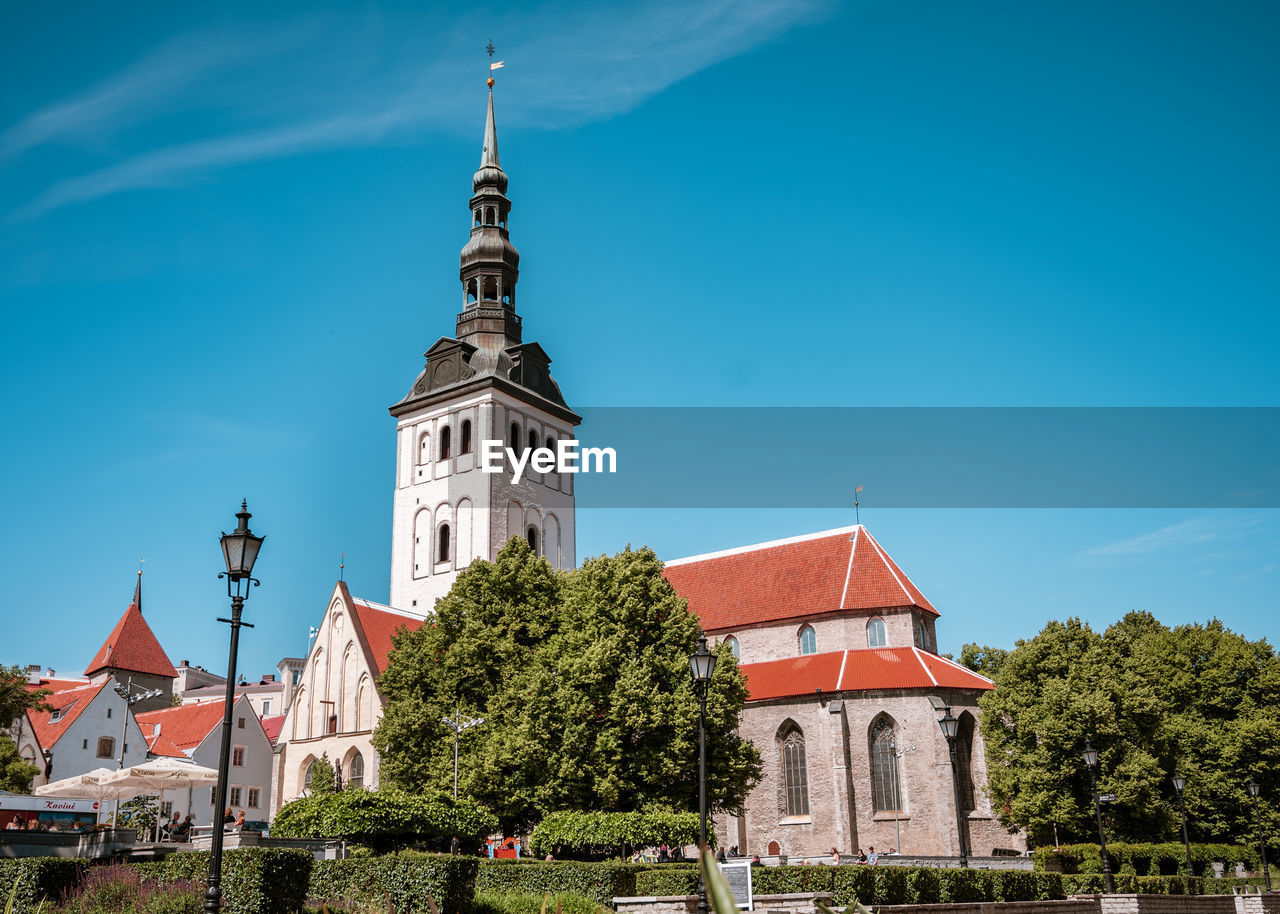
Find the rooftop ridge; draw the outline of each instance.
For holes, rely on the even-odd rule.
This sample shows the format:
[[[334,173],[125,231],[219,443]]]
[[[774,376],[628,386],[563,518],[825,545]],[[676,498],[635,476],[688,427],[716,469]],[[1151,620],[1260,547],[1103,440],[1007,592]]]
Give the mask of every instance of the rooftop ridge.
[[[864,525],[857,524],[849,526],[795,536],[706,553],[665,561],[664,566],[674,566],[746,553],[759,550],[837,536],[837,535],[853,533],[861,529],[865,530]]]
[[[353,604],[366,608],[398,615],[408,618],[420,621],[424,621],[428,618],[428,614],[421,614],[358,597],[353,595],[351,599]]]

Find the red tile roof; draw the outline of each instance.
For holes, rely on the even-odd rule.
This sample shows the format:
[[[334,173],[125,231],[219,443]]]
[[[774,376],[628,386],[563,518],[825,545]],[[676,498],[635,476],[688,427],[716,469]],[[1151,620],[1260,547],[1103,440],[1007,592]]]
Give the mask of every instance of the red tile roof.
[[[191,757],[165,735],[152,733],[147,736],[148,751],[152,755],[166,757],[183,758],[185,759]]]
[[[820,689],[825,693],[882,689],[928,689],[944,687],[986,691],[994,687],[991,681],[953,662],[913,647],[896,648],[871,648],[831,652],[742,665],[741,669],[747,681],[748,697],[750,701],[809,695]]]
[[[425,620],[421,618],[404,614],[391,608],[352,598],[350,603],[358,620],[370,657],[370,662],[375,666],[375,675],[379,675],[386,669],[389,653],[392,647],[392,635],[402,627],[412,632],[422,625]]]
[[[75,720],[92,702],[111,680],[109,679],[95,685],[83,685],[76,688],[59,691],[45,697],[44,703],[53,710],[45,711],[29,710],[27,714],[34,734],[42,749],[51,749]],[[59,715],[57,720],[53,720],[55,712]]]
[[[153,735],[157,725],[160,725],[160,737],[170,742],[181,750],[194,750],[209,734],[212,730],[221,724],[225,705],[221,702],[203,702],[137,714],[137,722],[148,736]]]
[[[89,684],[89,680],[85,678],[42,678],[36,684],[28,683],[24,686],[28,692],[40,689],[48,689],[54,692],[83,687]]]
[[[104,669],[116,669],[171,678],[176,678],[177,673],[135,602],[131,603],[95,656],[86,670],[85,675],[90,676]]]
[[[743,626],[848,610],[879,610],[897,607],[917,607],[935,616],[939,613],[864,527],[858,526],[666,562],[664,574],[709,632],[724,631]]]
[[[280,715],[261,718],[261,723],[266,734],[273,747],[277,741],[286,715]]]

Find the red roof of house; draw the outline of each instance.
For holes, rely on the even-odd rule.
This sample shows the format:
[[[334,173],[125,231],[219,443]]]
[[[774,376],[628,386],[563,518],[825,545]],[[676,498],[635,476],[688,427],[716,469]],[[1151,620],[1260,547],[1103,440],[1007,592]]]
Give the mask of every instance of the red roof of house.
[[[76,688],[59,691],[45,697],[43,702],[53,710],[42,711],[30,710],[27,713],[34,734],[42,749],[50,749],[77,718],[92,702],[111,680],[107,679],[96,685],[83,685]],[[55,713],[59,719],[54,720]]]
[[[724,631],[743,626],[847,610],[879,610],[897,607],[916,607],[936,616],[937,611],[864,527],[857,526],[666,562],[664,574],[708,632]]]
[[[956,688],[986,691],[994,687],[991,681],[956,663],[914,647],[870,648],[830,652],[742,665],[741,669],[747,681],[748,701],[811,695],[818,689],[825,693],[862,690]]]
[[[144,619],[138,604],[134,601],[126,610],[85,671],[85,675],[90,676],[104,669],[116,669],[171,678],[176,678],[177,673],[151,629]]]
[[[165,735],[152,732],[146,737],[150,755],[188,759],[190,756]]]
[[[160,736],[181,750],[194,750],[209,734],[212,730],[221,724],[224,713],[224,704],[220,702],[203,702],[157,710],[136,715],[137,721],[150,740],[159,724]]]
[[[404,614],[390,607],[383,606],[352,598],[350,602],[364,636],[371,660],[375,667],[375,674],[379,675],[386,669],[389,653],[392,647],[392,635],[402,627],[412,632],[422,625],[425,620],[419,617]]]
[[[286,715],[281,715],[260,718],[265,733],[273,746],[276,744]]]
[[[89,680],[84,678],[46,678],[42,677],[37,684],[27,683],[24,688],[29,692],[41,689],[48,689],[54,692],[83,687],[89,684]]]

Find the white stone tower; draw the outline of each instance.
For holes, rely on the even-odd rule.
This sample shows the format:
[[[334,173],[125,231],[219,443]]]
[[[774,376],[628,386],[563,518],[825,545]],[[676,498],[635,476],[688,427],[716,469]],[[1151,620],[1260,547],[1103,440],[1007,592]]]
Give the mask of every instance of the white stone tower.
[[[465,307],[456,320],[456,338],[442,337],[426,353],[426,364],[407,395],[389,410],[398,420],[390,601],[395,608],[426,614],[450,588],[458,572],[475,558],[492,559],[512,535],[523,537],[556,568],[569,569],[575,566],[573,475],[530,471],[514,485],[511,472],[485,473],[480,468],[484,440],[500,441],[509,448],[552,447],[560,440],[571,439],[580,419],[567,405],[549,371],[550,359],[537,342],[523,343],[515,301],[519,256],[509,238],[508,179],[499,164],[491,78],[484,144],[470,202],[471,236],[461,252],[460,271]]]

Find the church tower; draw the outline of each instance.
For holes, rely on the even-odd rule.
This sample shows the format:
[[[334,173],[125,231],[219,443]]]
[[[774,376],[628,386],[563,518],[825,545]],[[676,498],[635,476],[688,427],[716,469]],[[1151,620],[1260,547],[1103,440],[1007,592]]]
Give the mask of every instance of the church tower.
[[[517,484],[505,459],[500,473],[487,473],[480,469],[486,440],[518,452],[572,438],[581,418],[569,408],[549,372],[550,358],[536,342],[522,342],[522,323],[516,309],[519,256],[509,237],[508,177],[500,166],[494,110],[492,77],[480,167],[474,174],[469,209],[470,235],[459,256],[464,309],[457,316],[455,337],[442,337],[425,353],[426,363],[406,396],[389,410],[398,421],[390,602],[397,609],[424,614],[449,590],[458,572],[476,558],[492,560],[511,536],[523,537],[558,570],[574,568],[574,475],[527,471]]]

